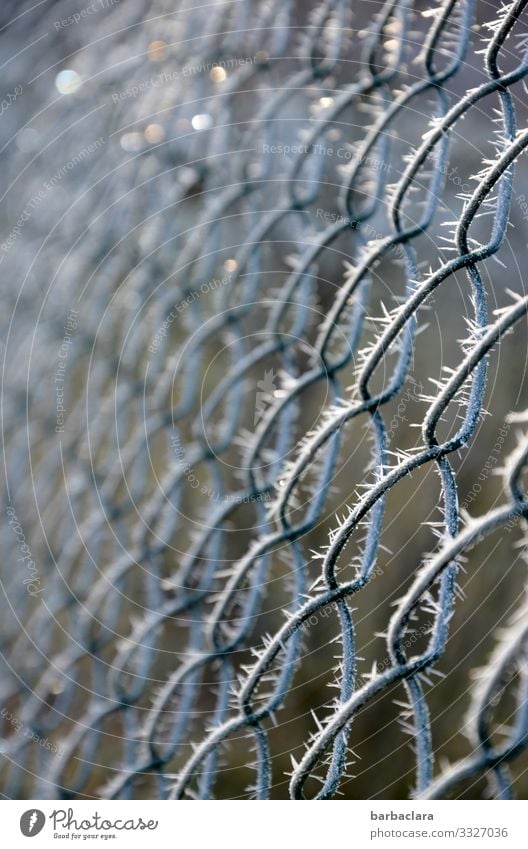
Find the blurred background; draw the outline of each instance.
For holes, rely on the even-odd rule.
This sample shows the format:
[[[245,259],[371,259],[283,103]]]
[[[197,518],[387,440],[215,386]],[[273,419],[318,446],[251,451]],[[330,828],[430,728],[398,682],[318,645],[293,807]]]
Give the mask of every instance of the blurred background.
[[[402,92],[426,77],[423,46],[441,4],[432,2],[218,2],[207,4],[130,0],[5,2],[0,12],[1,118],[2,431],[5,489],[0,541],[3,756],[0,789],[9,798],[89,798],[116,792],[142,799],[161,796],[209,729],[236,711],[223,685],[237,682],[298,599],[297,569],[309,594],[330,534],[372,479],[372,420],[363,414],[346,423],[322,503],[314,467],[296,488],[288,517],[293,526],[316,505],[316,519],[295,545],[286,539],[255,561],[224,613],[220,629],[226,645],[242,623],[244,633],[229,652],[215,651],[209,622],[237,566],[274,527],[268,511],[305,436],[323,425],[338,399],[357,399],[359,355],[381,336],[384,312],[401,304],[408,281],[402,250],[392,249],[371,266],[368,280],[333,334],[331,353],[343,366],[304,385],[280,416],[272,412],[318,361],[317,340],[341,288],[373,244],[394,233],[390,205],[394,187],[445,99],[448,107],[488,79],[482,54],[498,12],[492,2],[473,3],[467,49],[458,71],[441,89],[423,87],[383,128],[355,177],[352,172],[359,147]],[[447,648],[427,689],[437,770],[472,753],[466,725],[477,670],[488,662],[504,627],[525,600],[524,528],[516,526],[477,545],[464,564]],[[389,492],[374,577],[350,602],[356,629],[358,677],[390,666],[385,639],[389,617],[425,559],[438,547],[434,524],[442,521],[442,486],[436,468],[427,463]],[[500,470],[517,443],[519,427],[507,417],[526,408],[527,329],[523,322],[492,352],[483,416],[468,447],[449,458],[457,479],[462,515],[478,516],[504,499]],[[458,366],[475,308],[465,269],[450,274],[420,312],[411,361],[400,393],[382,407],[392,451],[406,451],[422,443],[419,426],[446,370]],[[298,662],[281,709],[268,724],[273,798],[288,798],[288,773],[331,708],[340,620],[332,610],[304,623]],[[431,226],[413,240],[419,279],[452,257],[454,226],[482,168],[495,158],[504,133],[499,93],[490,94],[468,110],[449,135],[449,155]],[[353,720],[349,766],[339,788],[344,798],[407,798],[415,787],[413,743],[401,722],[401,682],[370,701]],[[490,312],[524,291],[528,235],[528,170],[522,156],[516,166],[509,228],[498,256],[480,264]],[[221,747],[209,796],[251,799],[254,779],[253,736],[242,728]],[[457,3],[438,52],[448,64],[462,40],[467,2]],[[522,59],[527,22],[521,17],[501,55],[502,68],[516,67]],[[403,214],[416,223],[430,191],[424,171]],[[522,80],[510,87],[519,128],[526,128],[527,94]],[[526,799],[528,759],[524,751],[510,764],[519,796]],[[485,798],[489,791],[484,774],[456,788],[461,798]],[[390,351],[371,381],[377,392],[389,379],[398,351]],[[354,571],[364,531],[339,561],[343,579]],[[485,216],[474,223],[472,239],[487,239],[491,224]],[[361,226],[338,229],[351,207],[361,211]],[[504,734],[510,721],[507,695],[495,731]],[[453,428],[465,402],[458,398],[442,430]],[[127,787],[117,787],[121,768],[137,773]],[[350,332],[358,308],[364,316],[358,340]],[[386,69],[382,82],[366,84],[380,69]],[[159,756],[164,769],[145,767]]]

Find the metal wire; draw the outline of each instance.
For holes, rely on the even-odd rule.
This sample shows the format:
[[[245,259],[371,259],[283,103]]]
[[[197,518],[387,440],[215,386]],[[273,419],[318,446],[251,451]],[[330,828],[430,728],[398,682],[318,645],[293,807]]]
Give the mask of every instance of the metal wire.
[[[347,2],[326,0],[300,22],[298,6],[283,2],[223,3],[174,16],[173,4],[139,4],[111,10],[112,38],[79,58],[79,72],[112,91],[102,118],[94,109],[91,131],[104,148],[104,169],[82,162],[84,187],[52,229],[32,218],[4,252],[4,268],[24,283],[9,301],[2,415],[8,499],[2,542],[8,564],[23,550],[39,566],[30,586],[7,566],[2,575],[6,612],[2,649],[5,666],[2,702],[17,719],[4,744],[3,792],[6,796],[211,798],[220,791],[226,744],[243,742],[244,764],[257,773],[248,793],[268,800],[278,782],[270,733],[296,683],[307,623],[323,614],[337,626],[336,694],[291,768],[290,798],[332,799],[349,776],[356,716],[399,683],[406,690],[405,720],[414,745],[416,797],[440,799],[485,775],[495,798],[513,798],[515,781],[508,765],[528,746],[527,612],[524,602],[482,672],[467,722],[472,754],[438,771],[427,692],[429,672],[443,672],[462,556],[490,534],[528,518],[522,479],[528,460],[528,442],[524,437],[504,468],[505,501],[472,519],[459,508],[456,456],[472,442],[485,409],[489,356],[528,312],[528,298],[520,290],[491,312],[483,270],[504,245],[513,202],[515,164],[528,145],[528,130],[517,129],[515,88],[528,72],[524,0],[508,3],[488,26],[483,55],[471,38],[481,5],[470,0],[443,0],[424,16],[411,0],[387,0],[366,31],[357,32]],[[389,494],[397,492],[413,472],[435,465],[441,482],[441,515],[434,552],[424,555],[385,630],[388,664],[361,674],[354,611],[377,573]],[[396,446],[390,425],[391,404],[414,386],[413,361],[424,308],[461,273],[465,275],[472,310],[455,367],[446,370],[432,397],[418,389],[420,437],[412,448]],[[423,267],[423,239],[445,223],[451,149],[465,118],[479,111],[497,130],[495,151],[460,197],[461,212]],[[366,423],[371,442],[369,470],[354,468],[352,485],[340,478],[348,430],[358,418]],[[145,46],[160,34],[177,45],[178,66],[156,65],[172,77],[145,76]],[[497,706],[511,681],[517,689],[513,723],[501,745],[492,736]],[[58,386],[66,399],[65,421],[49,403],[50,379],[63,360]],[[371,308],[380,276],[396,300],[374,320]],[[414,621],[427,616],[424,646],[413,655],[408,650]],[[394,127],[411,116],[419,143],[397,142]],[[335,482],[347,511],[325,530]],[[68,127],[92,113],[81,103],[63,117]],[[281,599],[281,622],[265,604],[270,590]],[[345,162],[327,150],[341,133]],[[102,72],[98,61],[111,44],[115,54]],[[477,84],[466,87],[467,67],[478,68]],[[316,417],[309,421],[317,392],[324,398]],[[17,240],[33,259],[26,269]],[[260,397],[247,391],[260,378]],[[456,97],[459,76],[466,90]]]

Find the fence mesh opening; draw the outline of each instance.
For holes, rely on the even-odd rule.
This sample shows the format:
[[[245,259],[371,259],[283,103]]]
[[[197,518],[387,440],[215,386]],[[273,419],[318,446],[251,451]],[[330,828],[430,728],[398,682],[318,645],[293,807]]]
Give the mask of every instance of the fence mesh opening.
[[[97,0],[74,14],[69,4],[3,3],[0,36],[3,66],[0,271],[4,280],[2,430],[5,479],[2,543],[2,793],[9,798],[511,798],[528,794],[528,607],[526,597],[527,341],[525,274],[528,241],[527,0],[495,5],[484,0],[218,1],[213,4]]]

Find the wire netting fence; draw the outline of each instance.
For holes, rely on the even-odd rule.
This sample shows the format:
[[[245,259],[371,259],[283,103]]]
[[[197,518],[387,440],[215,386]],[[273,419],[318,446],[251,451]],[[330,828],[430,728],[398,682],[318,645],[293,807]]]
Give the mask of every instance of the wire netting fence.
[[[66,3],[2,7],[5,80],[0,265],[4,280],[2,426],[7,495],[1,527],[3,795],[18,798],[159,798],[510,797],[528,792],[528,608],[525,595],[526,471],[528,444],[525,429],[527,199],[526,130],[527,0],[495,6],[482,0],[351,2],[219,2],[207,6],[97,0],[74,14]]]

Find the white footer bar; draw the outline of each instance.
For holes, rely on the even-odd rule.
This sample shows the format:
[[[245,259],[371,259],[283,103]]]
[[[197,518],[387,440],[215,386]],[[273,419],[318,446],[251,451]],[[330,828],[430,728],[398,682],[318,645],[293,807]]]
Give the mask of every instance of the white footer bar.
[[[2,809],[2,844],[7,847],[31,846],[35,849],[75,844],[123,847],[173,847],[177,849],[315,849],[391,849],[397,847],[424,849],[436,847],[496,847],[500,849],[525,849],[528,845],[528,802],[470,801],[411,802],[343,801],[324,804],[309,801],[299,804],[288,802],[217,801],[205,802],[137,801],[76,801],[70,802],[5,800]]]

